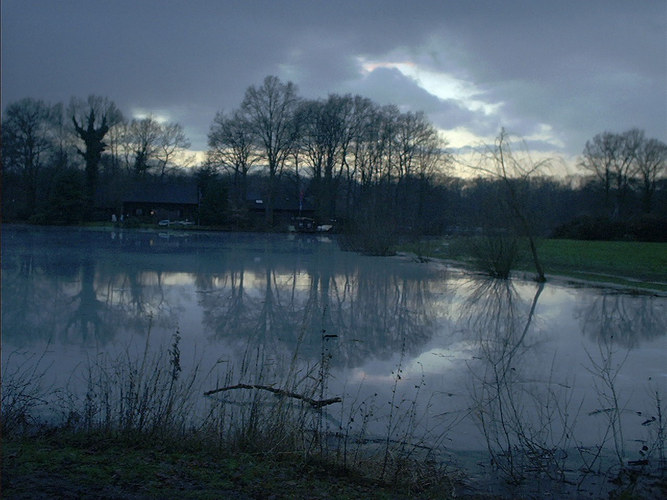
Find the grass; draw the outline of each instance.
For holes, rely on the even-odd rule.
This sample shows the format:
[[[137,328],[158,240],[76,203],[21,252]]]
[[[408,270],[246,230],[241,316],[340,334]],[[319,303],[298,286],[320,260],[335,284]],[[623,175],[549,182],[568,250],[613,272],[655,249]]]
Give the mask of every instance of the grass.
[[[275,456],[256,454],[215,452],[205,449],[188,447],[188,442],[166,444],[162,442],[158,446],[137,445],[93,434],[70,434],[64,431],[45,436],[4,440],[2,450],[3,498],[27,498],[39,493],[44,497],[129,498],[333,498],[340,499],[363,498],[420,498],[407,488],[389,487],[342,469],[333,469],[327,464],[314,461],[306,462],[295,456]],[[432,491],[422,498],[450,498],[445,494]]]
[[[667,244],[661,243],[608,241],[583,241],[550,239],[541,241],[540,250],[540,255],[554,271],[607,273],[647,281],[660,281],[667,282]]]
[[[612,241],[587,241],[552,239],[539,240],[538,253],[547,274],[563,276],[597,282],[611,283],[638,288],[662,291],[667,291],[667,243]],[[417,253],[424,256],[456,260],[468,265],[474,263],[467,238],[452,238],[428,242],[419,246],[405,246],[403,250]],[[529,272],[534,270],[526,245],[522,244],[516,269]]]

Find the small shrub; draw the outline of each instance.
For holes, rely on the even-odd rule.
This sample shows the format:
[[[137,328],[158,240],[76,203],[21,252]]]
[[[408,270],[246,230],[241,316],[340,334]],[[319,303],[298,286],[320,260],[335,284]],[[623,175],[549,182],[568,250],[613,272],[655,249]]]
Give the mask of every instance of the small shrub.
[[[473,257],[475,263],[479,270],[492,277],[503,279],[508,279],[513,268],[517,260],[518,252],[518,245],[517,238],[511,235],[501,233],[488,233],[482,236],[468,238],[467,243],[469,246],[469,252]]]
[[[352,223],[345,228],[339,240],[342,249],[354,251],[367,255],[376,256],[387,256],[396,254],[394,248],[398,241],[398,237],[394,221],[386,217],[379,217],[367,216]]]
[[[20,353],[12,352],[7,359],[3,360],[0,422],[3,436],[21,433],[31,429],[34,425],[39,423],[37,416],[41,408],[47,404],[47,394],[53,391],[44,385],[45,374],[48,368],[43,365],[43,353],[41,356],[31,355],[17,364],[11,359]]]

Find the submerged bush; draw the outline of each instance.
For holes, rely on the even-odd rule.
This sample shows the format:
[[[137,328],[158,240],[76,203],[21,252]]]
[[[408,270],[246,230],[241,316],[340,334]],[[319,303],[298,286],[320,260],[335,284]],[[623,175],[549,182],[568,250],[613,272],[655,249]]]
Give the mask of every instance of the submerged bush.
[[[361,218],[349,224],[344,228],[339,240],[342,249],[359,252],[364,255],[377,256],[387,256],[396,254],[394,248],[398,241],[398,237],[394,221],[387,217],[374,217],[370,215],[364,218]]]
[[[511,235],[499,232],[495,233],[488,233],[482,236],[470,237],[467,241],[468,251],[473,257],[475,264],[479,270],[492,277],[503,279],[508,279],[512,270],[516,264],[518,253],[518,242],[516,237]]]

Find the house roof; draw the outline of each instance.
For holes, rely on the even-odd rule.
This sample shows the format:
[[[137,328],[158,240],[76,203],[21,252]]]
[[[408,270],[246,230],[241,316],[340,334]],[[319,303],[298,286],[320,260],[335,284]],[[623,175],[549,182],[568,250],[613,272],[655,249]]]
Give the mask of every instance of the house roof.
[[[123,198],[123,202],[144,203],[162,203],[177,204],[181,205],[188,204],[194,205],[198,204],[198,191],[196,183],[184,182],[167,182],[163,183],[155,182],[148,182],[135,184]]]

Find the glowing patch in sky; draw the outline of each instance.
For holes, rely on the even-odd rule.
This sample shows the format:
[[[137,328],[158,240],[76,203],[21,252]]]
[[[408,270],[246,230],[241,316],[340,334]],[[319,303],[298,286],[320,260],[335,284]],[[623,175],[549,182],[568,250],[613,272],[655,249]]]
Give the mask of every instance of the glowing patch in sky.
[[[476,98],[481,92],[474,84],[457,78],[448,73],[438,72],[423,68],[412,62],[390,62],[368,61],[362,60],[361,64],[364,71],[369,73],[378,68],[390,68],[397,69],[405,76],[413,80],[422,88],[431,94],[443,100],[457,100],[465,107],[472,111],[481,111],[487,115],[496,113],[503,103],[488,103]]]
[[[131,112],[133,118],[138,120],[142,120],[147,118],[151,118],[160,124],[164,124],[170,121],[168,113],[160,112],[161,111],[155,112],[150,111],[140,108],[134,108]]]
[[[407,60],[372,61],[360,58],[359,62],[363,71],[367,74],[379,68],[388,68],[397,70],[402,74],[428,93],[442,100],[453,100],[466,109],[473,112],[480,113],[489,118],[500,123],[509,123],[511,133],[511,124],[514,120],[502,115],[503,101],[492,103],[483,100],[483,90],[471,82],[457,77],[450,73],[435,71],[418,63]],[[457,148],[478,146],[482,143],[493,143],[495,137],[483,137],[464,127],[458,127],[451,129],[442,129],[450,147]],[[522,137],[523,141],[538,142],[552,145],[554,149],[563,148],[565,143],[557,135],[550,124],[538,123],[533,132]]]
[[[536,132],[523,138],[526,140],[538,141],[542,141],[547,142],[555,146],[560,147],[566,147],[563,141],[557,138],[552,126],[544,123],[540,123]]]
[[[442,136],[447,142],[448,147],[453,148],[473,147],[485,142],[492,142],[494,138],[492,136],[488,137],[481,137],[478,135],[463,127],[457,127],[452,129],[448,129],[445,131],[441,131]]]

